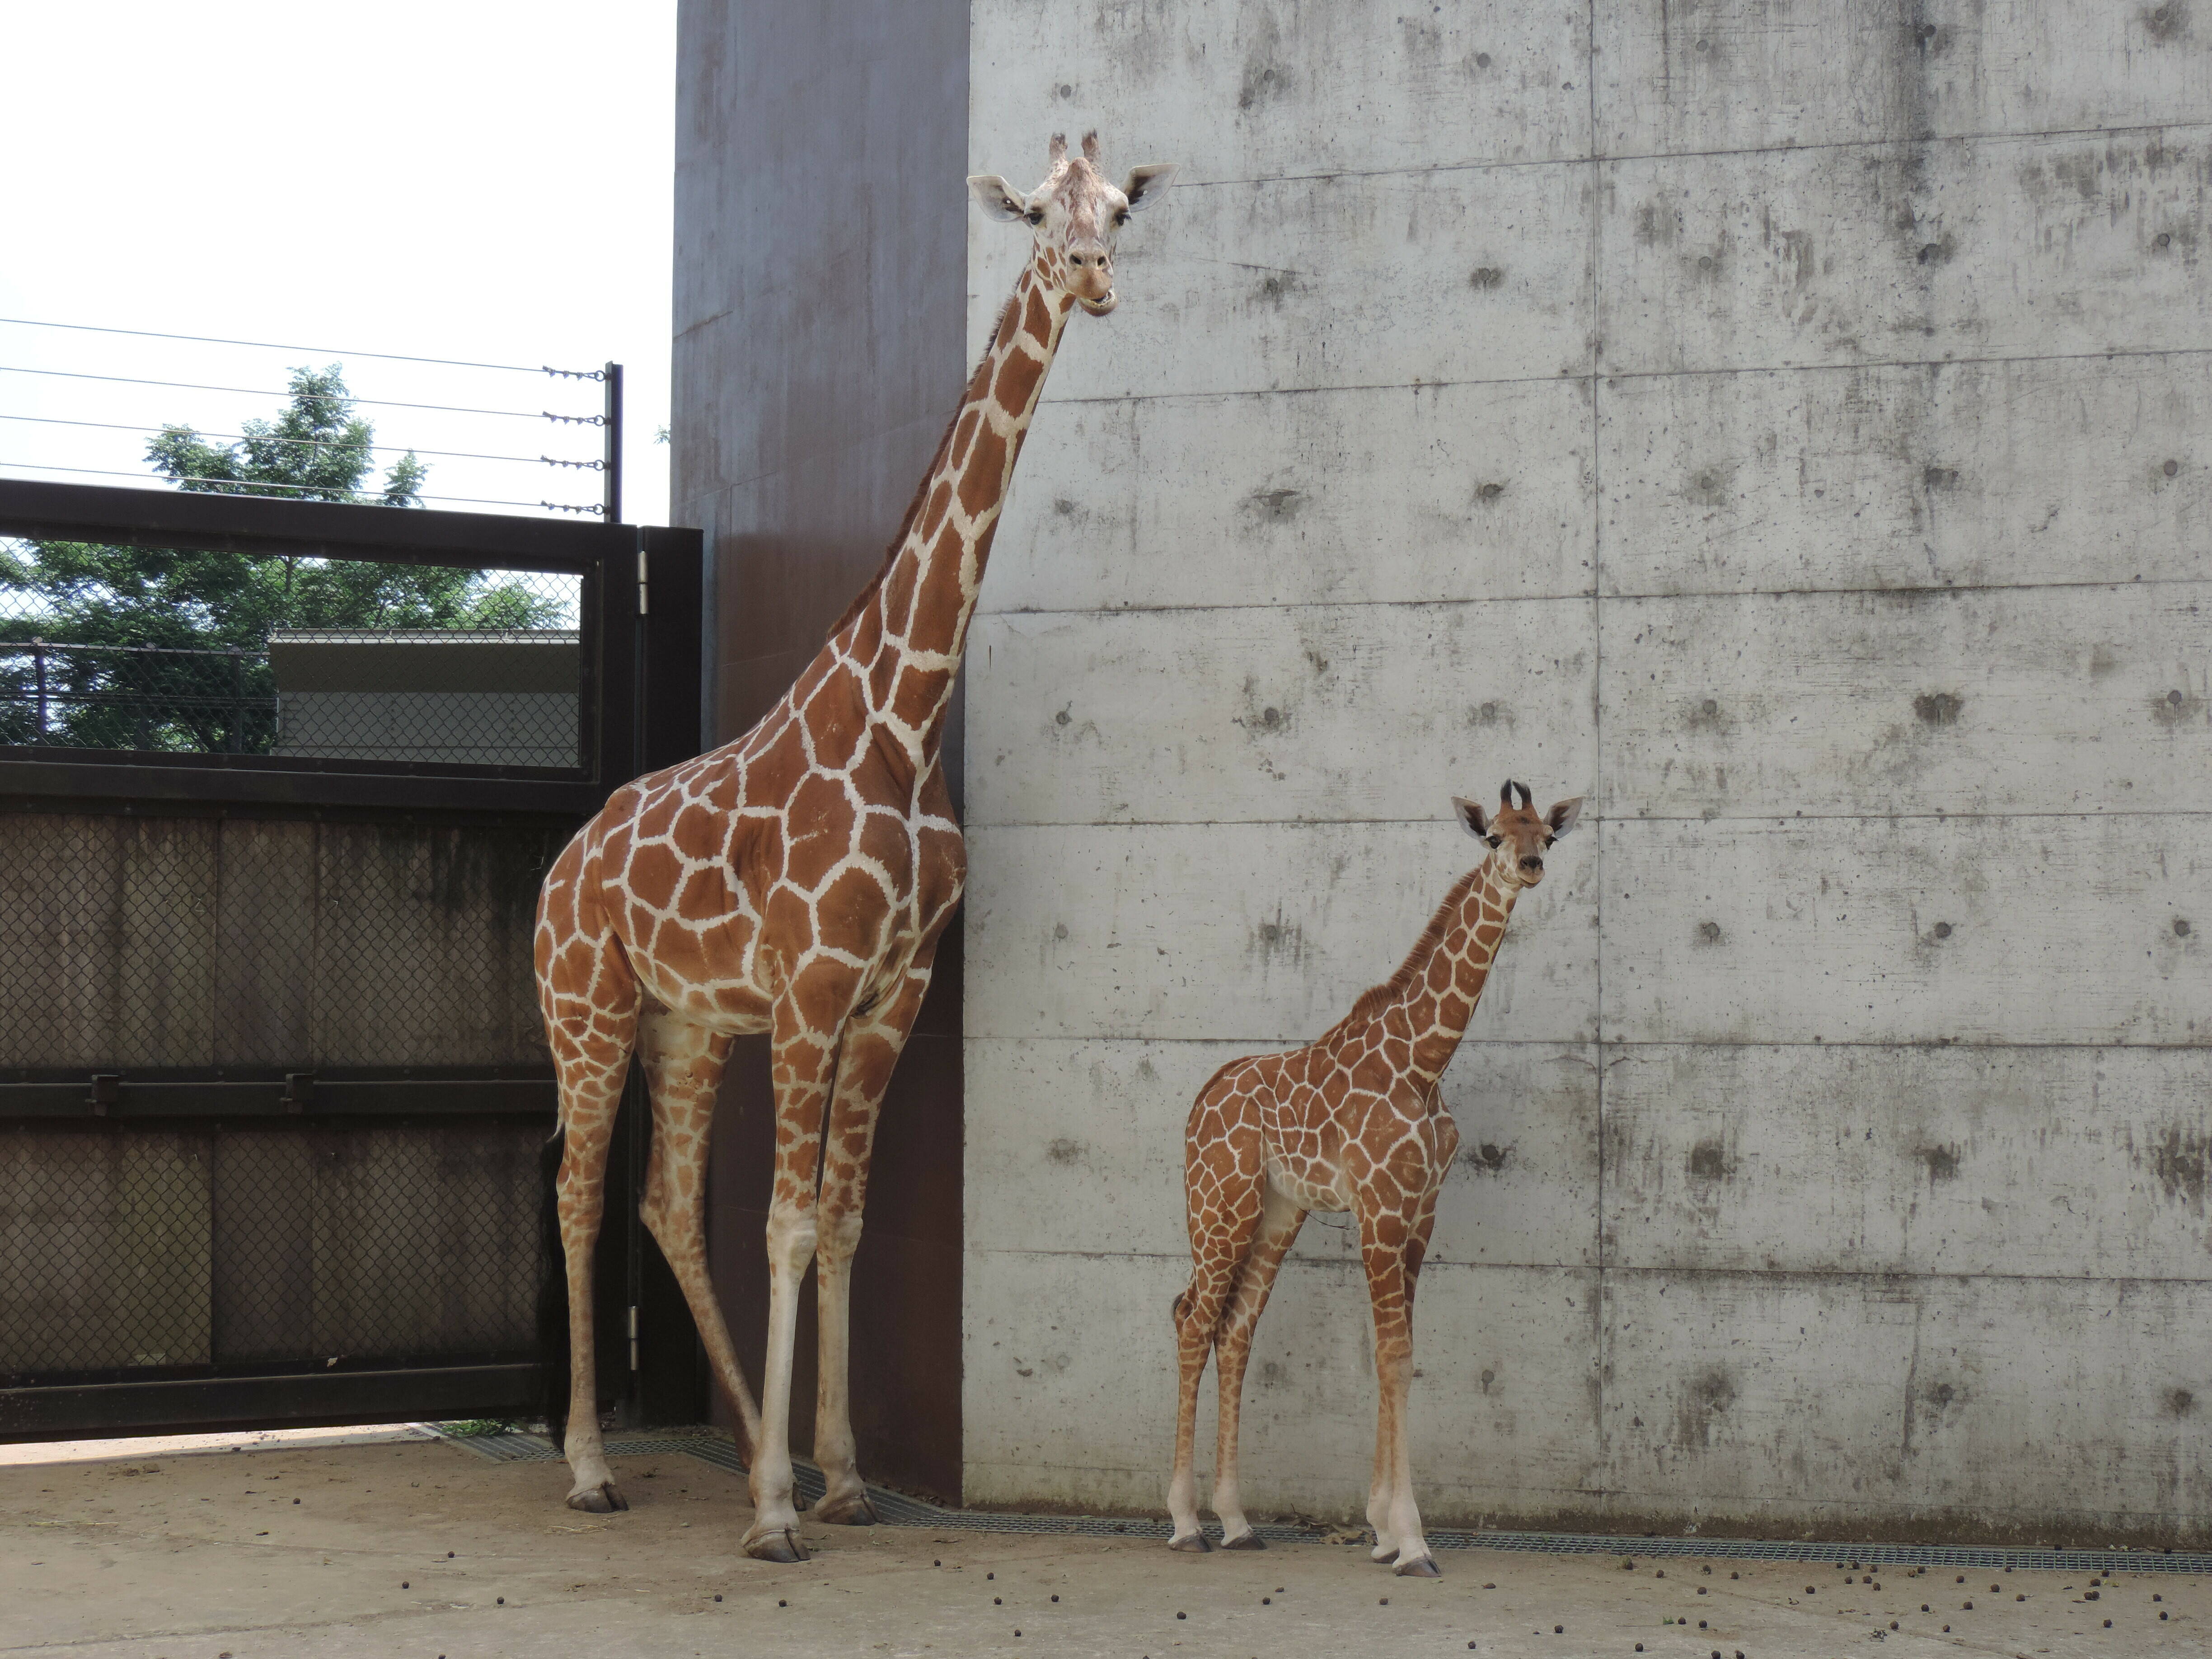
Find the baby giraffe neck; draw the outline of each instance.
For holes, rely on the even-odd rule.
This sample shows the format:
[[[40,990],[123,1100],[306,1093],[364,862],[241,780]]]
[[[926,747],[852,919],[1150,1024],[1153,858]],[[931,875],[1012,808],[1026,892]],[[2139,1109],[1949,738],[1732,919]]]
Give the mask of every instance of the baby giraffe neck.
[[[1483,990],[1520,890],[1519,884],[1508,879],[1500,860],[1488,859],[1446,900],[1431,927],[1437,934],[1436,945],[1411,986],[1406,1002],[1413,1036],[1413,1072],[1431,1085],[1440,1078],[1455,1052]]]

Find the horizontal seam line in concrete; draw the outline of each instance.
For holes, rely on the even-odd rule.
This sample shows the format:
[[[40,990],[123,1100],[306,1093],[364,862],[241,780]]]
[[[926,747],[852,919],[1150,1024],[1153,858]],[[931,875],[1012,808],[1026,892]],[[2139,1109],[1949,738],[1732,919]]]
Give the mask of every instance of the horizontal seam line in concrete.
[[[1797,1039],[1735,1040],[1717,1037],[1662,1038],[1615,1036],[1499,1039],[1468,1038],[1462,1044],[1489,1042],[1562,1048],[1745,1050],[1766,1049],[1875,1049],[1896,1052],[2017,1053],[2057,1051],[2201,1054],[2212,1054],[2212,1040],[2181,1042],[2076,1040],[2043,1042],[1861,1038],[1826,1040]],[[963,1036],[963,1042],[1030,1043],[1048,1042],[1090,1045],[1121,1043],[1160,1046],[1173,1042],[1250,1046],[1255,1052],[1294,1049],[1312,1042],[1310,1035],[1252,1037],[1177,1037],[1126,1032],[1103,1032],[1072,1036],[1054,1032],[1011,1034],[981,1032]]]
[[[1777,1040],[1615,1038],[1601,1042],[1596,1037],[1565,1038],[1492,1037],[1470,1035],[1462,1040],[1462,1049],[1514,1047],[1557,1049],[1712,1048],[1717,1049],[1873,1048],[1916,1052],[2066,1051],[2106,1054],[2115,1049],[2212,1054],[2212,1043],[2124,1043],[2079,1041],[1967,1042],[1933,1039],[1842,1039],[1821,1042]],[[1170,1045],[1249,1046],[1260,1049],[1303,1046],[1310,1038],[1239,1036],[1194,1037],[1148,1036],[1074,1036],[1047,1033],[1021,1036],[971,1035],[962,1037],[963,1042],[1031,1045],[1047,1043],[1085,1048],[1109,1042],[1159,1048]],[[1560,1057],[1583,1060],[1578,1054]]]
[[[1398,167],[1342,168],[1277,175],[1185,180],[1182,189],[1236,188],[1350,179],[1431,176],[1436,174],[1551,167],[1569,168],[1612,165],[1862,150],[1924,149],[1932,146],[2011,145],[2156,132],[2203,131],[2210,125],[2200,118],[2181,118],[2168,121],[2132,122],[2116,125],[2047,130],[2023,129],[1984,132],[1836,139],[1812,143],[1786,143],[1717,149],[1613,152],[1595,149],[1570,155],[1464,161]]]
[[[1959,1283],[2077,1284],[2117,1286],[2212,1286],[2212,1278],[2144,1275],[2050,1274],[1996,1272],[1966,1273],[1899,1268],[1778,1267],[1764,1268],[1710,1267],[1690,1264],[1651,1266],[1621,1263],[1468,1261],[1431,1257],[1423,1270],[1450,1268],[1472,1272],[1505,1270],[1579,1274],[1596,1279],[1626,1273],[1648,1279],[1771,1280],[1780,1279],[1828,1282],[1953,1281]],[[1152,1261],[1187,1264],[1189,1252],[1021,1249],[979,1243],[971,1247],[975,1255],[1097,1261]],[[1285,1260],[1352,1272],[1364,1270],[1357,1255],[1334,1258],[1293,1254]]]
[[[2069,823],[2118,820],[2212,817],[2212,811],[2185,808],[2103,811],[2046,809],[2014,811],[1946,811],[1875,813],[1796,813],[1786,817],[1774,813],[1725,814],[1709,818],[1701,814],[1614,816],[1584,815],[1586,823],[1619,828],[1646,823],[1759,823],[1781,827],[1802,823],[1844,823],[1864,824],[1918,822],[1969,823],[2043,819]],[[963,822],[965,830],[991,829],[1067,828],[1103,830],[1159,828],[1280,827],[1307,829],[1336,827],[1452,826],[1454,820],[1423,817],[1237,818],[1151,819],[1000,820],[971,816]]]
[[[1636,603],[1730,599],[1974,595],[2106,591],[2117,592],[2153,588],[2212,586],[2212,575],[2118,579],[2062,579],[2042,582],[1910,584],[1892,586],[1778,587],[1666,590],[1583,590],[1562,593],[1414,599],[1296,599],[1276,604],[1246,602],[1151,604],[979,610],[976,620],[1007,617],[1099,617],[1247,611],[1261,614],[1379,609],[1465,609],[1480,606],[1613,602]]]
[[[1493,387],[1505,386],[1712,377],[1726,375],[1858,372],[1866,370],[1990,367],[2084,362],[2212,356],[2212,347],[2121,349],[2028,355],[1864,360],[1854,362],[1723,365],[1706,368],[1564,370],[1551,374],[1482,378],[1152,392],[1128,392],[1073,398],[1042,397],[1041,405],[1081,405],[1212,398],[1316,396],[1347,392]]]

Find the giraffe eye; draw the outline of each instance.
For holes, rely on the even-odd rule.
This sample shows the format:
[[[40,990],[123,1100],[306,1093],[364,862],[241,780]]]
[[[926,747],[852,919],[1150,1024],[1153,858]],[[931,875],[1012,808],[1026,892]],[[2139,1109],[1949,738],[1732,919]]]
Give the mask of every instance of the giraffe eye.
[[[1113,222],[1118,227],[1126,225],[1129,219],[1129,210],[1126,208],[1115,213]]]
[[[1045,216],[1043,209],[1032,206],[1024,215],[1026,221],[1033,226],[1042,224]]]

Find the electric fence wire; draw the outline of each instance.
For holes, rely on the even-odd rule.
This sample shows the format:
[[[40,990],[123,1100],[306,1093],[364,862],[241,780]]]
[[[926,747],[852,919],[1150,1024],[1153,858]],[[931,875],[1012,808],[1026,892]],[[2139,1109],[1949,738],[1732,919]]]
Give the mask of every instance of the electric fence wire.
[[[327,486],[296,485],[189,476],[168,481],[183,483],[204,483],[221,486],[221,489],[194,493],[254,495],[272,491],[328,493]],[[535,501],[420,494],[410,499],[469,504],[541,508],[553,511],[605,516],[605,507],[599,505],[578,506],[540,501]],[[116,470],[66,466],[0,460],[0,467],[130,478],[142,484],[149,482],[143,475]],[[366,495],[374,492],[360,491],[356,494]]]
[[[404,446],[373,444],[365,447],[373,453],[404,453],[448,459],[466,459],[533,465],[541,464],[588,471],[605,471],[605,460],[568,460],[543,456],[535,457],[437,450]],[[166,432],[169,428],[0,413],[1,420],[144,433]],[[331,447],[329,440],[279,438],[272,434],[205,434],[182,428],[193,436],[214,441],[270,443],[313,448]]]
[[[406,402],[355,397],[351,394],[321,394],[226,386],[99,374],[0,364],[0,373],[13,373],[89,380],[239,394],[269,398],[330,402],[519,418],[545,419],[572,424],[605,426],[606,416],[563,416],[547,411],[512,410]]]
[[[566,370],[542,365],[534,367],[368,351],[340,351],[330,349],[223,338],[33,319],[0,318],[0,325],[87,331],[141,337],[302,352],[319,356],[345,358],[362,357],[507,372],[545,374],[555,377],[598,381],[605,380],[605,370]]]

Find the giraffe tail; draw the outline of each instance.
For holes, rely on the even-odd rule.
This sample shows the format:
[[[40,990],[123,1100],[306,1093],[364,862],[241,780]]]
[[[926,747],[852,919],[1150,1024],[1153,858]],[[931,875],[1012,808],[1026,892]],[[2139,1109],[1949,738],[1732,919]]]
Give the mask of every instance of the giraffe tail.
[[[570,1359],[567,1268],[559,1223],[556,1179],[565,1147],[565,1124],[560,1122],[540,1149],[539,1280],[536,1312],[537,1346],[541,1370],[541,1407],[550,1436],[556,1445],[563,1441],[569,1392]]]

